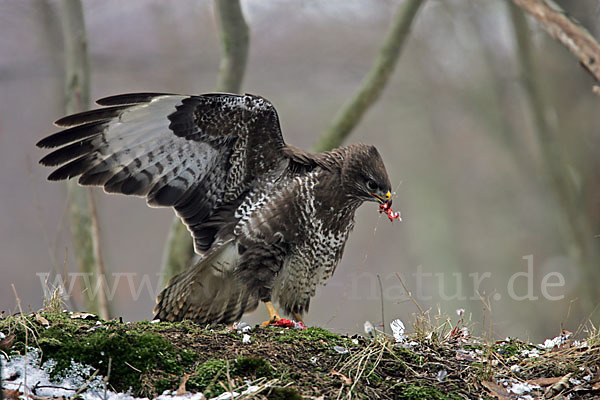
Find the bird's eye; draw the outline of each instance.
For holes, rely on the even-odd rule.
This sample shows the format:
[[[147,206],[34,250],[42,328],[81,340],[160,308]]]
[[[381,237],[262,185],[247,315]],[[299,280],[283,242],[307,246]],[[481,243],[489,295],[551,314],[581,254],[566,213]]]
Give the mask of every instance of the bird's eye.
[[[373,191],[377,190],[378,186],[376,182],[373,180],[368,180],[366,185],[368,190]]]

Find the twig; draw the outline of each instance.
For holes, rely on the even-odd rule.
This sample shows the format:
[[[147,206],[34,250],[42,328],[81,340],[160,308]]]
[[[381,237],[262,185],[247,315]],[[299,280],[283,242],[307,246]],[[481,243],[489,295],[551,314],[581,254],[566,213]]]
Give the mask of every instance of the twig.
[[[314,147],[314,151],[327,151],[339,146],[360,121],[365,113],[375,102],[381,94],[393,71],[409,32],[412,23],[418,11],[424,0],[405,0],[398,9],[395,15],[391,26],[377,58],[361,84],[357,92],[346,104],[337,115],[331,124],[318,140]]]
[[[485,327],[485,317],[489,312],[489,320],[488,324],[489,324],[487,335],[487,340],[491,342],[493,339],[493,315],[490,300],[490,296],[485,297],[478,291],[476,291],[477,296],[479,297],[481,302],[483,306],[482,313],[483,317],[482,318],[482,335],[485,339],[487,333],[484,331]]]
[[[99,315],[102,319],[109,320],[110,318],[109,304],[108,302],[105,288],[107,276],[105,272],[104,262],[100,245],[100,231],[98,219],[98,214],[92,190],[87,190],[90,210],[91,224],[92,245],[95,261],[95,272],[98,290],[96,296],[98,296],[97,304]]]
[[[74,388],[70,388],[57,385],[40,385],[38,381],[34,387],[33,390],[48,388],[53,389],[59,389],[67,391],[76,391],[78,390]]]
[[[368,377],[377,367],[381,361],[386,350],[388,350],[388,339],[384,336],[380,336],[374,340],[365,348],[358,353],[352,356],[339,368],[338,372],[348,370],[348,376],[352,379],[352,383],[345,397],[349,399],[352,397],[352,393],[361,378],[364,374],[367,367],[372,356],[376,355],[375,361],[373,363],[372,368],[366,376]],[[350,367],[354,367],[355,372],[353,377],[351,375]],[[343,392],[341,391],[337,396],[338,400]]]
[[[106,400],[108,399],[107,392],[108,390],[107,389],[108,383],[110,379],[112,364],[112,357],[109,357],[108,365],[107,370],[107,375],[103,378],[104,388],[104,400]]]
[[[128,362],[124,361],[124,365],[125,364],[134,370],[141,373],[143,372],[130,364]]]
[[[386,326],[385,322],[384,303],[383,292],[382,283],[381,279],[380,274],[377,274],[378,283],[379,285],[380,295],[380,299],[381,305],[380,303],[381,311],[381,315],[383,328],[383,332],[385,335]]]
[[[512,0],[515,4],[534,17],[540,24],[551,36],[559,41],[571,51],[579,60],[584,67],[596,80],[600,82],[600,45],[585,27],[568,16],[566,12],[557,4],[552,0]],[[599,93],[600,89],[595,87],[594,92]]]
[[[229,361],[230,360],[226,359],[226,370],[227,384],[228,388],[226,389],[230,394],[232,399],[233,397],[234,399],[233,388],[233,383],[231,379],[230,370]]]
[[[399,274],[400,273],[396,273],[396,275],[404,289],[407,294],[413,303],[417,308],[421,314],[425,314],[425,312],[412,295],[412,293],[410,292]]]
[[[31,393],[29,393],[25,396],[27,397],[34,400],[54,400],[52,397],[48,396],[41,396]]]
[[[73,396],[73,398],[77,397],[80,394],[87,389],[87,388],[91,382],[96,376],[99,373],[99,369],[96,369],[94,372],[87,380],[83,385],[79,387]]]
[[[20,314],[21,319],[25,319],[21,305],[21,301],[19,297],[14,284],[11,284],[15,297]],[[27,359],[28,353],[28,337],[29,329],[23,321],[23,323],[25,330],[25,356]],[[27,365],[24,365],[23,372],[23,381],[24,391],[27,390]]]

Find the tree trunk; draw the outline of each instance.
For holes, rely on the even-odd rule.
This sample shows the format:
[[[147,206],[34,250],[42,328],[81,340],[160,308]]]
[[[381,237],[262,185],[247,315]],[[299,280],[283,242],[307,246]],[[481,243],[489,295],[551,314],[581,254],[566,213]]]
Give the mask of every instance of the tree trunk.
[[[73,238],[76,256],[80,271],[90,277],[90,286],[85,289],[84,299],[89,310],[97,313],[104,319],[110,319],[110,314],[105,289],[105,274],[99,239],[99,231],[92,189],[79,186],[76,181],[67,181],[71,226],[71,231]],[[80,0],[62,0],[62,23],[65,52],[65,114],[70,114],[83,111],[89,107],[90,77],[87,43],[82,5]]]
[[[249,44],[249,30],[243,15],[239,0],[215,0],[215,14],[219,25],[221,46],[223,51],[216,88],[217,92],[239,93],[246,67]],[[194,257],[193,242],[190,233],[179,218],[175,216],[170,228],[163,257],[162,274],[162,287],[166,286],[169,279],[189,266]]]

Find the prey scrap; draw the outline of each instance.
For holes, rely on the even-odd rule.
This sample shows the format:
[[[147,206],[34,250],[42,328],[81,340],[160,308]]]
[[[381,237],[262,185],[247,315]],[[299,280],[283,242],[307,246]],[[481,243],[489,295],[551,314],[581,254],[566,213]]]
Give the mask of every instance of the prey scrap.
[[[385,213],[388,217],[391,222],[395,221],[393,220],[397,220],[401,223],[402,219],[399,212],[394,212],[389,202],[384,202],[386,203],[380,204],[379,209],[380,214]]]

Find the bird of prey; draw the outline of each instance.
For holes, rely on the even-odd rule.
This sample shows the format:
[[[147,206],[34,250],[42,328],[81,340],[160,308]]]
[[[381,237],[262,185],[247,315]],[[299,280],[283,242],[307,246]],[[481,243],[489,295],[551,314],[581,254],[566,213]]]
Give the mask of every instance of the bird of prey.
[[[158,297],[155,309],[156,318],[171,321],[189,319],[202,324],[233,323],[264,301],[270,314],[270,323],[280,318],[271,301],[276,302],[283,311],[299,320],[308,309],[317,286],[326,282],[340,262],[348,236],[354,225],[354,213],[365,200],[380,203],[380,210],[391,211],[391,185],[382,159],[375,146],[355,144],[322,153],[310,153],[286,144],[283,139],[276,110],[269,101],[258,96],[217,93],[194,95],[137,93],[112,96],[96,101],[102,108],[60,118],[55,124],[66,129],[45,138],[36,145],[43,148],[57,148],[39,162],[47,166],[60,166],[49,175],[49,180],[62,180],[78,176],[79,184],[103,186],[106,192],[145,197],[151,207],[172,207],[193,236],[195,251],[201,256],[199,261],[171,279]]]

